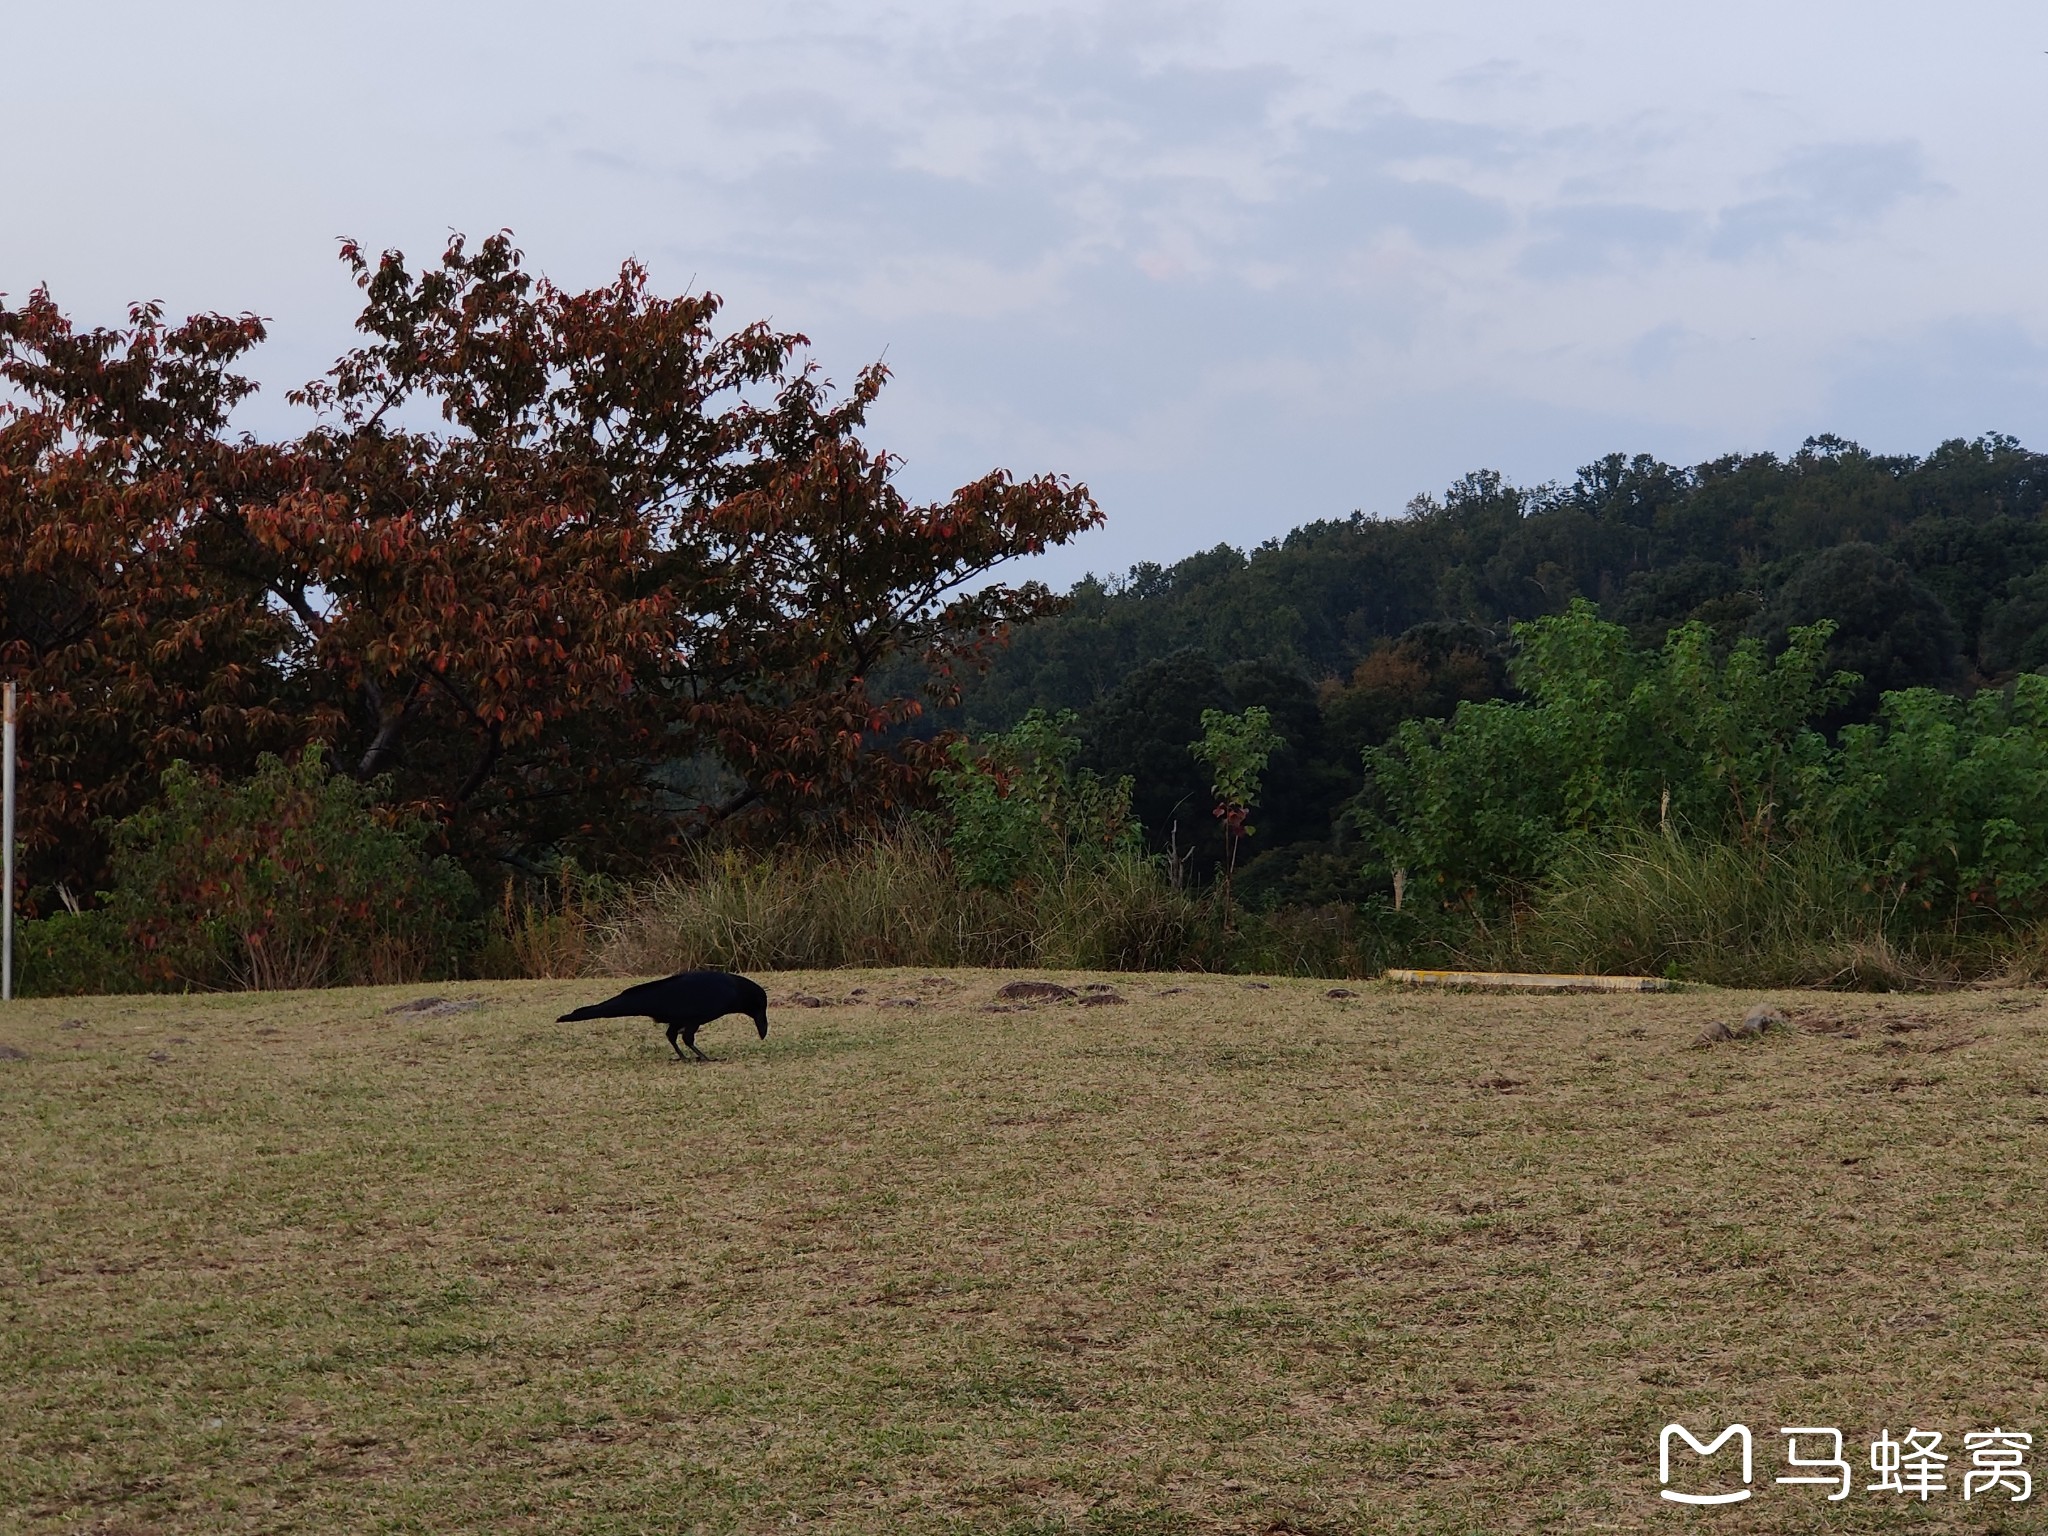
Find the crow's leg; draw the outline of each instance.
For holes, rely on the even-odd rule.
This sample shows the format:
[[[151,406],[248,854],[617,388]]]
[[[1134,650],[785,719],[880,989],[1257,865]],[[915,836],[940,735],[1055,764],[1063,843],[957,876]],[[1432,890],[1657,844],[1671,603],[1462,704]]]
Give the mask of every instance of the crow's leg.
[[[710,1061],[709,1057],[695,1046],[694,1037],[686,1036],[684,1042],[699,1061]]]
[[[666,1032],[668,1040],[678,1060],[685,1060],[682,1050],[677,1043],[677,1039],[680,1032],[680,1026],[671,1026]],[[691,1047],[694,1052],[694,1044],[692,1040]]]

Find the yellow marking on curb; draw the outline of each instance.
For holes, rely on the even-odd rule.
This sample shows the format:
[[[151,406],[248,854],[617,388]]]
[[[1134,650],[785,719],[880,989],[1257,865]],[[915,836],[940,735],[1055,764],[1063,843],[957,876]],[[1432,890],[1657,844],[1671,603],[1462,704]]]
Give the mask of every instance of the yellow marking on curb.
[[[1547,991],[1648,992],[1673,990],[1677,983],[1658,977],[1399,969],[1388,969],[1385,980],[1413,985]]]

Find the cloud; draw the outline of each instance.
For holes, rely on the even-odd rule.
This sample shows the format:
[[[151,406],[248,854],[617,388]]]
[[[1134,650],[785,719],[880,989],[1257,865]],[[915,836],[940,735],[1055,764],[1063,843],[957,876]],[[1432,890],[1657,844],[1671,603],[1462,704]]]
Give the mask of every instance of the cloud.
[[[1857,439],[1923,452],[1947,438],[2002,430],[2038,447],[2048,435],[2048,341],[2020,315],[1979,314],[1910,328],[1891,336],[1861,340],[1841,350],[1816,432],[1824,427]]]
[[[1534,238],[1522,253],[1518,263],[1523,274],[1538,279],[1572,278],[1659,258],[1685,246],[1704,228],[1705,220],[1696,213],[1641,204],[1613,202],[1585,202],[1540,209],[1529,220]]]
[[[134,294],[277,317],[267,379],[296,384],[349,344],[355,294],[332,268],[337,231],[430,255],[449,228],[514,228],[535,266],[572,285],[606,280],[628,252],[647,258],[658,286],[725,293],[733,324],[764,316],[810,335],[836,378],[885,352],[898,377],[876,415],[876,441],[905,455],[920,489],[937,495],[995,463],[1093,478],[1114,518],[1102,545],[1163,558],[1222,536],[1248,540],[1357,505],[1386,510],[1481,463],[1543,480],[1616,448],[1678,456],[1790,444],[1829,427],[1899,451],[1991,426],[2048,437],[2036,338],[2048,338],[2037,260],[2048,212],[2022,188],[2048,119],[2037,54],[1985,60],[1983,39],[2034,19],[2020,0],[1989,0],[1997,24],[1933,30],[1904,0],[1725,0],[1721,10],[1640,14],[1571,0],[1448,0],[1383,36],[1363,10],[1311,0],[1238,8],[1207,0],[897,0],[597,1],[590,25],[562,30],[535,0],[414,7],[370,0],[344,14],[196,0],[174,11],[118,0],[26,15],[23,56],[98,59],[97,88],[32,70],[0,97],[0,136],[29,145],[64,123],[66,153],[0,163],[0,194],[37,217],[0,222],[0,291],[49,275],[86,320],[111,320]],[[104,10],[131,46],[109,51]]]
[[[1626,349],[1629,363],[1639,377],[1648,378],[1666,373],[1686,355],[1697,351],[1706,339],[1691,329],[1675,322],[1665,322],[1643,333]]]
[[[1358,127],[1310,129],[1286,154],[1276,157],[1274,169],[1291,187],[1261,218],[1261,248],[1284,258],[1343,251],[1390,233],[1404,234],[1426,249],[1468,247],[1504,236],[1513,225],[1509,204],[1498,195],[1462,184],[1456,167],[1479,158],[1495,162],[1505,153],[1501,134],[1384,108]],[[1439,163],[1429,171],[1409,168],[1424,158]]]
[[[1499,95],[1511,91],[1524,93],[1536,90],[1543,82],[1542,74],[1513,59],[1496,57],[1459,69],[1446,77],[1444,84],[1451,89],[1483,96]]]
[[[1842,143],[1809,147],[1791,154],[1758,181],[1763,195],[1727,207],[1719,213],[1709,247],[1714,256],[1734,261],[1774,251],[1798,240],[1837,240],[1866,229],[1906,200],[1946,190],[1926,176],[1922,151],[1916,143],[1904,140],[1879,143]]]

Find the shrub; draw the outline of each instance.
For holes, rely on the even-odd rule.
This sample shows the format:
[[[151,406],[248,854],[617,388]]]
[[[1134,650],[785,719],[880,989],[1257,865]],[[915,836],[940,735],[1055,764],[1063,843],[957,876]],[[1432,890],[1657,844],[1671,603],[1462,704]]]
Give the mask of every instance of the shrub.
[[[106,909],[81,912],[59,912],[47,918],[22,923],[16,930],[16,962],[22,996],[48,996],[102,994],[136,990],[139,982],[134,956],[120,922]]]
[[[971,887],[1003,891],[1028,878],[1060,880],[1072,872],[1096,869],[1138,850],[1140,831],[1131,813],[1132,779],[1106,780],[1074,763],[1082,745],[1073,732],[1078,718],[1069,710],[1053,716],[1034,708],[1012,730],[979,743],[955,742],[948,750],[956,766],[931,775],[950,821],[947,842],[962,881]]]
[[[1827,815],[1834,831],[1867,855],[1875,879],[1918,912],[1937,920],[2038,917],[2048,912],[2048,677],[2028,674],[1964,702],[1926,688],[1885,694],[1879,724],[1846,727]]]
[[[146,984],[267,989],[391,981],[448,973],[471,937],[462,912],[475,899],[471,882],[451,860],[427,856],[428,822],[378,811],[373,789],[329,772],[319,749],[309,749],[295,765],[265,754],[251,779],[224,784],[180,764],[165,773],[160,800],[113,828],[113,886],[107,907],[125,933]]]
[[[1231,883],[1243,839],[1255,833],[1247,817],[1260,798],[1265,773],[1273,753],[1286,744],[1272,726],[1270,713],[1264,706],[1252,706],[1237,714],[1206,708],[1201,715],[1202,736],[1189,746],[1190,753],[1209,770],[1214,814],[1224,828],[1225,855],[1220,890],[1224,927],[1230,924]]]
[[[1512,671],[1529,702],[1467,702],[1449,722],[1406,721],[1387,746],[1366,751],[1368,784],[1354,817],[1385,876],[1401,869],[1454,905],[1499,895],[1516,900],[1539,886],[1567,851],[1620,829],[1676,825],[1745,845],[1770,839],[1818,808],[1831,753],[1810,723],[1839,701],[1855,678],[1824,671],[1827,623],[1792,630],[1785,651],[1770,659],[1756,639],[1741,641],[1724,655],[1703,623],[1675,628],[1660,651],[1638,651],[1623,627],[1602,621],[1580,600],[1568,612],[1515,627],[1521,646]]]

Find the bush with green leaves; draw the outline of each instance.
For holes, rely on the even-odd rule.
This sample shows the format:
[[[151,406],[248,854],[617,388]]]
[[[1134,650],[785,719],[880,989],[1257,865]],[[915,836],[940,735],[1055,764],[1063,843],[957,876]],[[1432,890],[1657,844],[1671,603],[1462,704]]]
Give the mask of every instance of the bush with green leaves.
[[[1924,687],[1885,694],[1878,723],[1845,728],[1828,798],[1828,819],[1834,833],[1861,852],[1877,885],[1911,909],[1942,918],[1965,918],[1980,912],[2011,918],[2048,915],[2048,677],[2024,673],[2003,690],[1987,690],[1966,701]]]
[[[79,912],[62,911],[17,925],[15,961],[22,996],[59,996],[134,991],[141,984],[127,936],[113,913],[103,908]]]
[[[1286,744],[1272,725],[1270,713],[1264,706],[1251,706],[1236,714],[1209,707],[1201,715],[1202,736],[1188,750],[1208,769],[1215,816],[1223,826],[1225,850],[1221,886],[1222,914],[1227,929],[1231,920],[1231,888],[1242,840],[1255,834],[1248,817],[1260,799],[1266,770],[1273,754]]]
[[[1272,754],[1285,744],[1273,727],[1269,711],[1264,706],[1252,706],[1237,714],[1212,708],[1201,712],[1202,737],[1190,746],[1191,753],[1208,768],[1219,817],[1231,811],[1248,812],[1259,802],[1264,776]],[[1251,835],[1252,828],[1244,827],[1244,835]]]
[[[247,780],[225,784],[179,763],[166,773],[158,801],[112,828],[112,887],[106,907],[128,938],[142,982],[161,986],[275,988],[402,980],[451,973],[472,939],[473,884],[454,861],[428,853],[431,823],[380,809],[375,788],[330,772],[322,753],[310,748],[296,764],[265,755]]]
[[[1812,724],[1854,687],[1854,677],[1825,668],[1828,624],[1793,629],[1783,652],[1771,658],[1759,640],[1746,639],[1723,652],[1705,624],[1680,625],[1657,651],[1637,648],[1624,627],[1601,620],[1590,604],[1575,602],[1567,612],[1517,626],[1512,676],[1526,700],[1464,703],[1450,721],[1406,721],[1387,745],[1365,752],[1369,785],[1353,816],[1383,874],[1404,869],[1447,902],[1467,904],[1493,896],[1520,897],[1542,882],[1569,847],[1617,828],[1677,824],[1705,837],[1764,842],[1816,811],[1830,764],[1829,746]]]
[[[1131,779],[1106,780],[1074,763],[1082,745],[1075,733],[1077,718],[1070,710],[1053,715],[1034,709],[1009,731],[980,742],[955,742],[949,750],[956,767],[932,775],[950,823],[946,841],[966,885],[1003,891],[1028,878],[1052,879],[1139,853],[1140,829],[1131,811]]]

